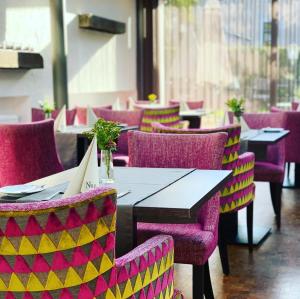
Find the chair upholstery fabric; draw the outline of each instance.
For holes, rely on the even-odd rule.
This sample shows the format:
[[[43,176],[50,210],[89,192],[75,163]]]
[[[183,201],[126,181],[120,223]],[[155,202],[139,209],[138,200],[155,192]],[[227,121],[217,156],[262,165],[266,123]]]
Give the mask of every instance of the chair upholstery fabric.
[[[158,236],[118,259],[115,259],[116,199],[116,190],[102,187],[69,198],[31,203],[18,204],[14,203],[4,204],[0,206],[1,221],[0,225],[1,235],[0,258],[0,298],[10,299],[25,298],[55,299],[134,298],[160,298],[161,293],[166,295],[162,298],[181,298],[181,294],[173,289],[173,278],[174,274],[173,259],[173,239],[169,236]],[[146,297],[134,297],[142,292]],[[148,271],[154,268],[158,271]],[[141,275],[145,271],[146,275]]]
[[[129,166],[140,167],[190,168],[207,169],[221,169],[223,152],[225,143],[227,137],[227,133],[218,133],[206,135],[189,135],[167,134],[160,134],[131,131],[129,134]],[[218,237],[219,205],[219,192],[206,202],[199,211],[198,219],[198,223],[182,224],[164,224],[138,223],[138,242],[142,242],[150,237],[160,233],[172,235],[175,241],[175,262],[197,265],[204,265],[216,246]]]
[[[203,109],[204,105],[204,101],[202,100],[200,101],[185,101],[185,104],[186,102],[188,108],[192,110],[199,109]],[[169,101],[169,105],[180,105],[180,101],[176,99],[172,99]]]
[[[161,123],[169,127],[178,128],[180,128],[182,125],[180,121],[179,111],[180,109],[178,104],[177,106],[173,106],[161,108],[150,108],[144,109],[141,123],[140,130],[144,132],[152,132],[151,122],[156,122]],[[139,108],[137,107],[137,109],[141,109]]]
[[[282,183],[284,178],[285,154],[285,139],[273,145],[268,146],[267,152],[267,156],[266,161],[256,161],[254,171],[254,181],[265,181],[269,182]],[[261,129],[267,127],[276,127],[285,128],[287,118],[285,113],[244,113],[244,118],[248,125],[252,129]]]
[[[299,101],[292,101],[291,106],[292,111],[297,111],[298,107],[300,103]]]
[[[285,139],[285,152],[286,162],[299,163],[300,163],[300,156],[298,150],[300,147],[300,111],[285,111],[275,107],[271,107],[271,112],[280,112],[285,114],[286,116],[286,124],[284,128],[290,131],[290,133]]]
[[[76,107],[76,113],[77,121],[79,125],[87,125],[87,108],[85,107]],[[93,108],[93,110],[98,117],[100,117],[97,114],[97,109],[112,109],[112,105],[106,105],[108,106],[98,107]]]
[[[161,133],[186,134],[207,134],[221,132],[226,132],[228,136],[225,147],[222,163],[222,169],[227,170],[233,170],[233,178],[229,181],[221,192],[220,201],[220,212],[223,213],[231,212],[239,210],[250,204],[253,200],[255,196],[255,190],[253,181],[254,177],[254,166],[255,158],[253,153],[248,152],[239,156],[238,152],[240,147],[240,139],[241,127],[238,125],[231,125],[210,129],[172,129],[157,123],[152,124],[154,132]]]
[[[36,108],[32,108],[32,122],[40,121],[45,120],[45,116],[43,110],[41,109]],[[74,125],[76,113],[76,109],[66,110],[66,121],[67,125]],[[52,118],[55,119],[57,119],[56,118],[60,111],[61,110],[57,109],[52,112]]]
[[[53,126],[55,122],[52,120],[46,120],[46,121],[24,124],[0,124],[0,141],[1,145],[0,166],[0,186],[19,184],[25,183],[59,172],[63,170],[56,151]]]
[[[132,111],[126,110],[122,111],[117,111],[97,108],[97,116],[109,121],[119,122],[120,123],[124,123],[130,126],[136,126],[140,127],[141,121],[143,114],[143,110],[136,110]],[[127,132],[122,132],[118,140],[117,151],[113,154],[114,166],[128,166],[128,139]]]

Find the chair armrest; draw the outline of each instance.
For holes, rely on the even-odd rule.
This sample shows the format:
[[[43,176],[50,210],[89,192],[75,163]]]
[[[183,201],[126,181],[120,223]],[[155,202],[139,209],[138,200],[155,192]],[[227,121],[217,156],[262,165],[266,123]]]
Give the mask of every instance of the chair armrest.
[[[254,153],[250,152],[247,152],[240,155],[236,163],[237,163],[235,168],[234,175],[234,176],[238,175],[243,174],[250,171],[254,171],[255,161],[255,157]]]
[[[126,298],[131,297],[138,292],[145,292],[145,297],[159,297],[160,293],[166,291],[169,295],[165,298],[172,298],[174,291],[174,242],[172,236],[163,235],[159,235],[148,240],[120,258],[116,259],[117,283],[120,298]],[[153,296],[148,296],[150,291]]]

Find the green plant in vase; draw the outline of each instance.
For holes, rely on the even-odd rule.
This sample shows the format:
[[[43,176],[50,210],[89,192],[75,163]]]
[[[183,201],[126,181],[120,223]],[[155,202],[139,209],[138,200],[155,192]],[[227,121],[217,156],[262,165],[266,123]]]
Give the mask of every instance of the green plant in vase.
[[[240,123],[241,117],[243,114],[245,110],[244,103],[245,105],[245,101],[242,97],[241,99],[234,98],[227,100],[226,104],[231,111],[237,119],[238,123]]]
[[[155,103],[157,99],[157,95],[153,93],[152,93],[148,95],[148,99],[151,103]]]
[[[46,100],[42,101],[39,102],[40,107],[43,111],[45,115],[46,120],[47,119],[51,118],[51,115],[55,108],[54,105],[55,104],[51,104]]]
[[[117,144],[117,140],[120,135],[121,131],[120,127],[117,122],[107,121],[103,119],[101,117],[95,124],[92,130],[84,133],[91,141],[96,136],[98,149],[101,151],[101,160],[100,171],[101,179],[102,183],[110,183],[114,182],[113,167],[112,152],[116,150]]]

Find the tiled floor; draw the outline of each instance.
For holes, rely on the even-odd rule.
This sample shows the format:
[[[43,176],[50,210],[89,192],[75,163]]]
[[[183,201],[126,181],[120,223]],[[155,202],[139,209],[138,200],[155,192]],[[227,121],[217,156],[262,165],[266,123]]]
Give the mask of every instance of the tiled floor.
[[[272,226],[272,233],[264,243],[258,248],[253,251],[253,254],[249,254],[247,247],[235,246],[229,246],[231,273],[228,277],[223,276],[221,268],[218,250],[216,250],[210,260],[210,267],[213,286],[216,299],[242,299],[246,298],[269,299],[300,299],[300,190],[283,189],[282,224],[281,232],[276,230],[274,215],[271,203],[268,183],[256,183],[257,187],[254,214],[254,225],[267,225]],[[176,287],[184,292],[186,299],[192,298],[191,293],[191,266],[183,265],[176,265]],[[243,211],[239,217],[241,224],[245,223],[245,216]]]

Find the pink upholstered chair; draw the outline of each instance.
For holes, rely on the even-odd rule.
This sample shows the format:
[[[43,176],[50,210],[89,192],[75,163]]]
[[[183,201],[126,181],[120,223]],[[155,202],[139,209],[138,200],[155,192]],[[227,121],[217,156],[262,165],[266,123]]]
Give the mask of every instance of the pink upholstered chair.
[[[189,109],[193,110],[198,109],[203,109],[204,105],[204,101],[202,100],[198,101],[186,101],[186,103]],[[180,100],[175,99],[171,99],[170,101],[169,99],[169,105],[180,105]]]
[[[63,170],[56,151],[53,126],[53,120],[49,120],[45,121],[26,124],[0,124],[0,146],[1,150],[0,159],[0,186],[19,184],[25,183],[59,172]]]
[[[38,108],[32,108],[32,122],[40,121],[45,120],[45,116],[43,110]],[[76,109],[66,110],[66,121],[67,125],[74,125],[75,118],[76,114]],[[57,109],[56,110],[52,112],[52,118],[55,119],[57,119],[56,118],[60,111],[61,110]]]
[[[132,131],[129,134],[129,166],[137,167],[180,168],[217,169],[221,169],[224,147],[227,137],[227,133],[219,133],[204,135],[188,135],[148,133]],[[197,223],[181,224],[162,224],[138,223],[138,242],[142,242],[149,238],[159,234],[169,234],[173,236],[175,243],[175,263],[193,264],[193,298],[201,298],[203,287],[201,278],[204,270],[204,291],[207,298],[212,298],[213,294],[210,279],[208,261],[218,242],[218,233],[219,211],[220,206],[219,199],[220,194],[217,193],[200,209]],[[201,182],[199,182],[199,188],[201,188]]]
[[[273,145],[268,146],[267,155],[266,161],[256,161],[254,171],[254,180],[259,181],[270,182],[270,187],[272,202],[276,218],[277,227],[279,228],[281,224],[281,200],[282,186],[284,178],[285,162],[285,139]],[[252,129],[261,129],[267,127],[277,127],[286,128],[286,113],[244,113],[244,118],[248,125]]]
[[[223,170],[233,170],[233,176],[221,192],[220,201],[220,211],[219,236],[219,250],[224,274],[228,275],[230,270],[229,265],[227,249],[228,224],[226,227],[226,215],[236,212],[246,207],[247,209],[247,226],[249,249],[252,250],[253,236],[253,202],[255,195],[255,186],[253,182],[254,176],[254,163],[255,159],[254,154],[249,152],[239,155],[241,126],[237,125],[231,125],[209,129],[175,129],[169,128],[158,123],[152,123],[153,131],[158,133],[185,134],[207,134],[221,132],[226,132],[228,136],[224,150],[222,165]]]
[[[291,106],[292,111],[297,111],[298,107],[300,103],[299,101],[292,101]]]
[[[130,110],[117,111],[106,109],[94,108],[95,112],[97,112],[97,116],[109,121],[112,121],[126,124],[130,126],[136,126],[140,127],[141,121],[143,114],[143,110],[139,110],[129,111]],[[120,136],[118,140],[117,151],[113,155],[113,161],[115,166],[128,166],[128,139],[127,132],[123,132]]]
[[[172,237],[164,235],[157,236],[141,245],[120,258],[115,259],[116,219],[116,190],[103,187],[67,198],[31,203],[15,203],[1,204],[0,209],[1,217],[0,228],[2,236],[6,241],[0,248],[0,277],[1,281],[0,298],[11,299],[23,298],[30,299],[36,298],[47,299],[140,298],[163,298],[178,299],[183,298],[181,294],[173,289],[174,281],[174,271],[173,258],[174,246]],[[157,271],[152,270],[156,267]]]
[[[87,123],[87,108],[85,107],[76,107],[76,112],[77,120],[79,125],[86,125]],[[97,114],[97,109],[112,109],[112,105],[106,105],[108,106],[98,107],[93,108],[93,110],[98,117],[100,117]]]

